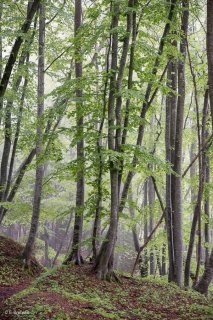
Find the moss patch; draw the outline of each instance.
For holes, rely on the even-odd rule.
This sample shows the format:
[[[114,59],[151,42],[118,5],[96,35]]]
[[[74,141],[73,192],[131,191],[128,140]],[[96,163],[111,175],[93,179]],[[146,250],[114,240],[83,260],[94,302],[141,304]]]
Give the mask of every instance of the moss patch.
[[[61,320],[72,319],[88,320],[99,319],[126,319],[135,320],[139,319],[148,320],[187,320],[191,319],[204,320],[209,320],[213,319],[213,309],[210,300],[194,292],[188,292],[181,290],[174,285],[167,284],[162,281],[150,279],[146,280],[129,278],[121,275],[121,284],[110,283],[102,281],[98,281],[92,272],[90,264],[79,267],[71,265],[58,268],[44,274],[34,282],[33,286],[7,300],[2,309],[2,319],[20,319],[20,311],[23,312],[21,319],[57,319]],[[12,310],[9,318],[5,318],[5,310]]]

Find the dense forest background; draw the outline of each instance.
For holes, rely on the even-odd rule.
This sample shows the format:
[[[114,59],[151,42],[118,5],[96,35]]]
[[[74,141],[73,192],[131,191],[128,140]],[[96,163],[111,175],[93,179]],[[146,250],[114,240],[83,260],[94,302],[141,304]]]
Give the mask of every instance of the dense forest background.
[[[206,293],[213,275],[213,253],[212,249],[213,233],[212,211],[213,187],[212,177],[213,157],[213,1],[181,0],[162,1],[152,0],[91,0],[25,1],[6,0],[0,2],[0,94],[0,231],[25,245],[22,255],[26,269],[30,267],[33,254],[47,268],[72,262],[78,265],[89,260],[98,278],[119,281],[115,270],[139,274],[143,277],[150,275],[163,276],[181,286],[193,286],[202,293]]]

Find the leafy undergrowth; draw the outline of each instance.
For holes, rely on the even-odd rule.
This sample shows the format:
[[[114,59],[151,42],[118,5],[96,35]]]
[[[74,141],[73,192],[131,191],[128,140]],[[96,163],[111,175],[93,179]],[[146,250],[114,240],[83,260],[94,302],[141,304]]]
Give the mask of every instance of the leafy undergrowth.
[[[134,279],[124,276],[120,276],[121,284],[98,281],[95,276],[91,271],[91,265],[85,265],[81,267],[70,265],[55,269],[40,276],[31,287],[9,298],[4,304],[2,309],[0,319],[39,319],[54,319],[61,320],[72,319],[76,320],[115,319],[120,319],[167,320],[175,320],[179,319],[188,320],[208,320],[213,319],[213,309],[209,300],[195,292],[188,292],[181,290],[174,285],[169,285],[159,280],[154,279],[150,280]]]
[[[23,269],[23,261],[20,257],[23,250],[23,246],[11,239],[0,235],[0,301],[8,296],[10,296],[15,293],[21,290],[30,284],[34,279],[40,275],[43,269],[39,263],[34,259],[32,259],[32,265],[31,270],[28,271]]]

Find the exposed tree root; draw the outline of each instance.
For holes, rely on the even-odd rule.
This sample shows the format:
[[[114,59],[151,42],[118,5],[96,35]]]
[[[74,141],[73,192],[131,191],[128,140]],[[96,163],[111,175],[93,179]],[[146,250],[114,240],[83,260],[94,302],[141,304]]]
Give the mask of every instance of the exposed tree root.
[[[95,274],[97,274],[97,278],[100,280],[104,280],[110,282],[116,282],[120,284],[122,283],[120,279],[116,274],[114,271],[110,271],[104,272],[99,271]]]
[[[72,263],[76,265],[80,266],[85,263],[84,262],[84,261],[81,255],[73,255],[68,257],[64,260],[63,265],[67,265]]]

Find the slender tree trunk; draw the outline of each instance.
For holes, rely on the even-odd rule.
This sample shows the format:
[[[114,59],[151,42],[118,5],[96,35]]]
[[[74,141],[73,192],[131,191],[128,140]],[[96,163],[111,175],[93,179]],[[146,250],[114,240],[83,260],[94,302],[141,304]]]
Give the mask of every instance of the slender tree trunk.
[[[209,246],[208,248],[210,241],[209,222],[210,216],[210,198],[209,191],[207,191],[207,195],[206,196],[204,205],[205,221],[204,229],[205,241],[205,266],[206,268],[209,262]],[[205,156],[206,166],[206,174],[205,179],[206,177],[205,183],[208,184],[210,183],[210,160],[208,155]]]
[[[96,146],[97,146],[98,160],[98,167],[97,188],[97,196],[95,214],[95,218],[93,227],[92,238],[93,236],[92,243],[92,258],[93,262],[96,259],[99,248],[100,241],[98,238],[100,237],[101,219],[101,210],[103,193],[102,188],[103,165],[102,146],[102,133],[103,131],[106,114],[107,102],[107,95],[108,81],[109,77],[107,76],[104,84],[103,101],[103,110],[102,117],[98,132],[98,136]],[[110,36],[109,45],[109,46],[106,52],[106,73],[108,76],[109,68],[109,62],[111,46],[111,38]]]
[[[132,232],[134,247],[136,252],[139,252],[140,246],[139,240],[138,237],[136,225],[133,225],[132,228]],[[130,202],[129,208],[130,216],[133,221],[135,218],[135,209],[131,204]],[[132,203],[133,201],[133,196],[131,191],[128,196],[128,198]]]
[[[213,129],[213,1],[211,0],[207,0],[207,34],[206,38],[207,42],[207,47],[208,69],[208,76],[209,92],[210,104],[212,124],[212,131]],[[208,288],[213,276],[213,249],[209,258],[208,256],[208,250],[206,250],[206,266],[204,274],[197,286],[196,290],[200,292],[204,291],[204,293],[207,292]],[[209,158],[208,161],[206,168],[206,179],[210,179],[210,167]],[[209,202],[208,204],[209,199],[208,198],[205,204],[206,213],[208,216],[209,208]],[[206,224],[205,229],[205,238],[208,242],[208,228]]]
[[[25,261],[25,267],[30,267],[30,262],[31,256],[33,252],[35,240],[37,232],[39,222],[42,185],[44,171],[44,167],[41,159],[43,152],[43,126],[42,122],[44,110],[44,71],[45,49],[45,8],[43,4],[40,4],[39,9],[39,48],[38,52],[39,56],[38,63],[38,96],[37,119],[37,129],[36,152],[36,162],[37,160],[36,173],[35,187],[34,194],[33,207],[33,211],[30,230],[27,242],[23,252],[23,257]]]
[[[174,237],[173,233],[174,215],[174,175],[170,174],[166,174],[166,222],[168,245],[169,271],[168,278],[169,282],[174,281],[175,277],[175,264],[174,251]],[[174,167],[174,161],[175,157],[174,155],[175,139],[176,121],[177,101],[176,94],[170,93],[166,99],[166,125],[165,134],[166,156],[166,160],[170,162]],[[176,62],[170,61],[168,68],[167,77],[168,85],[175,93],[177,89],[177,66]],[[176,43],[173,42],[173,46],[176,47]]]
[[[130,54],[130,58],[128,72],[128,90],[131,90],[133,86],[133,76],[134,68],[135,52],[135,48],[138,30],[137,31],[136,11],[133,12],[132,23],[132,36]],[[129,118],[130,106],[131,101],[129,97],[126,102],[125,113],[123,125],[122,140],[122,146],[126,144],[127,135],[129,122]],[[122,177],[123,165],[123,161],[122,161],[120,170],[119,175],[119,179],[120,181]],[[138,1],[135,1],[135,5],[137,5]]]
[[[207,44],[207,48],[208,68],[208,75],[209,93],[210,103],[212,122],[212,131],[213,129],[213,1],[211,0],[207,0],[207,38],[206,36]]]
[[[102,195],[102,190],[101,182],[102,181],[98,182],[98,198],[96,203],[97,203],[95,211],[95,216],[93,228],[92,239],[92,260],[93,262],[96,258],[98,253],[100,241],[101,231],[101,213]],[[100,172],[99,178],[102,180],[101,178],[102,174],[102,172]]]
[[[162,261],[161,274],[162,276],[166,275],[167,271],[166,273],[166,244],[164,243],[162,247]]]
[[[205,181],[204,182],[204,191],[205,191],[205,186],[207,186],[207,190],[204,193],[204,222],[205,220],[204,227],[204,240],[205,260],[205,266],[206,268],[209,262],[209,254],[210,234],[210,230],[209,226],[210,218],[210,193],[208,189],[208,185],[210,184],[211,180],[211,174],[210,159],[207,151],[203,153],[203,169],[205,170],[204,177]],[[202,135],[202,139],[203,137],[202,143],[205,144],[209,136],[208,131],[206,127],[206,123],[208,114],[208,109],[207,107],[206,114],[206,115],[202,117],[206,119],[204,121],[203,119],[202,130],[203,130]]]
[[[196,231],[198,221],[201,217],[201,206],[203,194],[204,185],[205,177],[205,166],[204,155],[205,151],[202,151],[201,154],[202,158],[201,159],[202,165],[201,163],[202,168],[199,171],[199,186],[196,204],[194,210],[192,224],[190,233],[190,237],[187,254],[185,265],[184,276],[184,286],[187,287],[189,286],[191,267],[191,262],[194,246]],[[202,124],[202,141],[201,146],[202,146],[205,143],[204,132],[205,134],[206,120],[208,108],[208,91],[206,91],[204,99],[203,115]],[[196,278],[198,277],[198,272],[197,270],[195,279]],[[201,151],[203,149],[200,147]]]
[[[200,266],[201,262],[202,240],[202,237],[201,232],[202,234],[201,225],[201,202],[202,202],[204,186],[205,176],[206,169],[205,168],[206,163],[205,162],[205,153],[200,150],[202,150],[205,143],[205,138],[206,124],[208,109],[208,102],[204,102],[203,116],[202,123],[202,134],[201,134],[199,110],[198,93],[197,87],[196,78],[192,64],[192,62],[189,49],[187,44],[189,63],[190,69],[193,81],[193,82],[195,93],[196,118],[197,124],[198,148],[199,158],[198,156],[199,164],[199,181],[198,204],[197,204],[199,208],[198,213],[198,228],[197,232],[198,236],[197,251],[197,264],[195,278],[195,283],[197,282],[199,275]],[[206,90],[205,97],[204,99],[208,101],[208,90]]]
[[[47,230],[47,226],[48,226],[47,222],[45,222],[44,230],[44,234],[43,236],[45,245],[44,248],[44,261],[45,267],[49,268],[51,266],[51,262],[49,258],[49,234]]]
[[[116,114],[116,126],[115,147],[116,151],[121,152],[122,134],[122,89],[123,79],[127,58],[129,47],[130,37],[132,32],[133,22],[133,16],[131,11],[130,10],[127,14],[126,35],[123,41],[122,55],[121,56],[120,62],[117,79],[117,86],[116,91],[117,89],[116,95],[117,93],[116,106],[115,112]],[[120,199],[120,195],[121,181],[122,175],[119,171],[118,176],[118,191],[119,197]],[[133,8],[134,4],[134,0],[128,0],[128,8]]]
[[[85,190],[84,171],[83,173],[84,161],[84,148],[83,127],[84,123],[83,112],[83,104],[81,100],[83,96],[83,93],[81,81],[83,74],[83,70],[81,41],[79,37],[79,31],[82,25],[82,0],[75,0],[75,38],[77,39],[76,44],[75,52],[76,56],[75,61],[76,90],[76,97],[80,100],[76,104],[76,111],[77,133],[78,138],[77,147],[77,160],[79,167],[77,174],[76,197],[76,209],[74,225],[73,238],[72,246],[71,251],[64,263],[73,262],[78,265],[80,265],[83,263],[83,259],[81,255],[81,246],[83,226],[84,197]]]
[[[150,216],[149,221],[149,234],[150,234],[154,227],[154,208],[155,196],[155,192],[153,182],[151,176],[149,179],[148,186],[148,190],[149,208],[149,212]],[[150,274],[153,275],[155,274],[155,261],[154,248],[151,248],[150,255]],[[154,236],[153,237],[154,239]]]
[[[4,136],[4,144],[2,157],[0,175],[0,202],[4,202],[5,200],[5,190],[7,178],[8,166],[10,152],[12,135],[11,113],[11,107],[12,105],[9,101],[6,107],[5,123]]]
[[[148,180],[146,180],[144,184],[144,199],[143,203],[144,215],[144,243],[148,242],[147,241],[148,235],[148,217],[147,213],[148,197]],[[140,269],[141,277],[147,277],[148,275],[148,258],[147,249],[145,249],[143,254],[141,258],[141,264]]]
[[[189,12],[188,7],[189,5],[188,0],[182,0],[182,7],[183,11],[182,16],[182,27],[183,37],[180,44],[180,53],[182,54],[182,58],[178,64],[178,98],[177,109],[176,130],[175,151],[176,159],[175,157],[174,170],[179,175],[174,178],[175,185],[174,206],[174,246],[175,268],[175,282],[180,286],[182,286],[183,259],[183,225],[182,221],[183,217],[182,198],[182,152],[183,136],[182,138],[184,119],[185,92],[185,61],[187,45],[187,40],[188,22]]]
[[[160,252],[159,247],[158,249],[156,245],[155,249],[156,247],[156,263],[157,267],[156,265],[156,271],[158,267],[160,277],[162,274],[162,269],[161,265]]]
[[[195,187],[192,185],[190,189],[191,189],[191,202],[193,205],[196,201],[196,194]],[[193,180],[195,178],[196,174],[196,166],[197,165],[193,164],[190,169],[190,179]],[[195,155],[195,145],[194,142],[191,146],[190,151],[190,162],[194,159]]]

